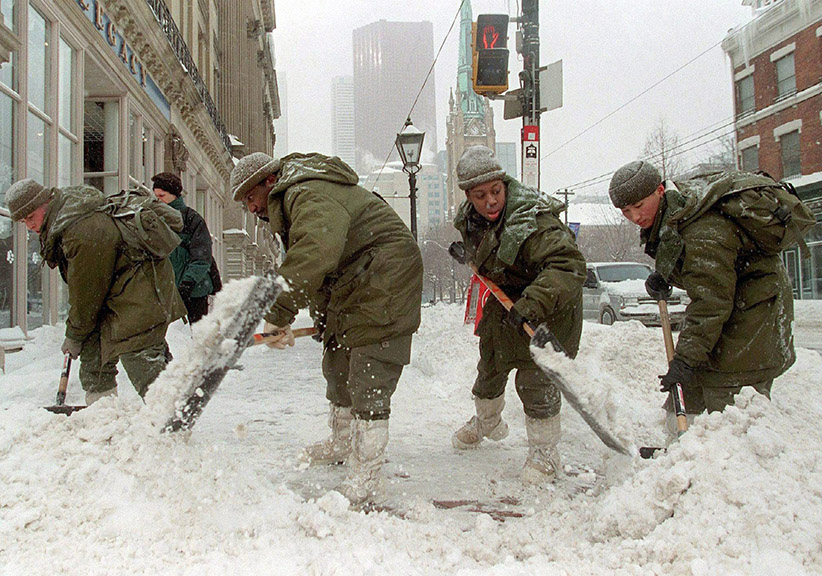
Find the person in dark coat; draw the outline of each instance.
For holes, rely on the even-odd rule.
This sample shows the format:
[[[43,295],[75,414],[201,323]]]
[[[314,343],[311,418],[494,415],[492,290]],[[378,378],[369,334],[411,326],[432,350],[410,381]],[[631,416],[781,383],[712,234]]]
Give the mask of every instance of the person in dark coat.
[[[486,438],[498,441],[508,436],[508,426],[502,418],[505,389],[509,373],[516,369],[516,389],[524,408],[529,451],[521,476],[525,484],[550,483],[560,471],[560,460],[557,448],[560,438],[560,393],[554,382],[542,372],[530,356],[528,340],[522,326],[525,320],[537,326],[545,322],[572,358],[578,350],[582,327],[582,286],[586,273],[586,263],[578,248],[573,233],[557,216],[564,210],[564,204],[522,184],[505,173],[491,149],[484,146],[474,146],[466,149],[457,166],[458,185],[466,194],[466,200],[459,209],[454,224],[461,234],[467,259],[476,266],[480,274],[497,284],[515,303],[510,313],[491,296],[486,302],[478,329],[480,340],[480,359],[473,391],[476,415],[453,434],[452,443],[458,449],[475,448]]]
[[[645,252],[655,260],[655,270],[646,283],[649,293],[661,296],[673,285],[685,289],[691,301],[686,310],[686,319],[667,372],[661,379],[662,390],[666,393],[678,382],[683,388],[686,409],[689,414],[718,411],[734,403],[734,396],[746,385],[769,397],[773,380],[793,364],[795,356],[792,332],[793,302],[791,283],[779,254],[764,254],[734,220],[726,217],[715,206],[693,219],[686,218],[694,202],[687,202],[703,184],[699,178],[681,181],[662,180],[659,171],[647,161],[634,161],[623,166],[613,174],[609,189],[612,202],[630,220],[640,226],[640,241],[645,244]],[[675,418],[669,401],[667,408],[669,430],[675,430]]]
[[[168,259],[156,260],[148,258],[135,261],[127,252],[124,238],[111,216],[98,210],[106,201],[101,192],[89,186],[76,186],[63,189],[43,187],[31,178],[14,183],[5,194],[13,221],[23,221],[29,230],[40,235],[41,257],[52,268],[57,267],[68,286],[68,314],[62,352],[81,361],[80,379],[88,405],[104,396],[116,394],[117,361],[121,361],[134,387],[141,397],[168,363],[168,348],[165,338],[168,325],[185,314],[185,308],[175,287],[172,267]],[[182,229],[182,219],[169,208],[168,217],[177,229]]]
[[[152,177],[153,190],[158,199],[181,212],[183,220],[183,229],[179,234],[182,242],[170,255],[178,290],[186,308],[189,322],[194,323],[208,313],[208,296],[213,293],[213,284],[209,273],[212,265],[212,239],[205,221],[199,213],[186,205],[182,196],[183,190],[181,179],[175,174],[164,172]]]
[[[230,174],[234,200],[243,203],[251,213],[268,222],[271,232],[280,236],[287,251],[278,272],[290,289],[280,294],[266,316],[266,331],[280,331],[284,336],[273,346],[282,348],[295,342],[289,326],[300,309],[309,307],[324,344],[323,371],[327,384],[326,395],[331,404],[329,416],[332,437],[308,447],[301,456],[310,463],[334,463],[346,460],[349,468],[346,480],[337,488],[354,505],[377,501],[383,497],[381,469],[387,444],[391,399],[404,366],[410,361],[412,335],[419,327],[423,270],[420,249],[405,223],[383,199],[358,185],[358,175],[337,157],[295,153],[280,159],[256,152],[241,159]]]

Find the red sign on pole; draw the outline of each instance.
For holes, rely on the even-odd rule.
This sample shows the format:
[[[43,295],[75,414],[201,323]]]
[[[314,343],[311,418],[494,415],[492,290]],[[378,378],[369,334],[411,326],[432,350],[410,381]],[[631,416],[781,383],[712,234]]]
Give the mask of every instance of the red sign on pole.
[[[480,281],[476,275],[472,275],[468,293],[464,323],[466,324],[474,322],[474,333],[477,334],[477,328],[482,316],[482,311],[486,301],[491,293],[485,285]]]

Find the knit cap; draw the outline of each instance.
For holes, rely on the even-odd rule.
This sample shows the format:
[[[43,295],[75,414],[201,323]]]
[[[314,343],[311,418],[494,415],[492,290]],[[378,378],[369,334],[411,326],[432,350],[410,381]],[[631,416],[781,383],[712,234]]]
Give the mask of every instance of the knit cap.
[[[614,173],[609,186],[609,195],[615,207],[622,208],[636,203],[653,193],[662,181],[659,171],[652,165],[645,161],[641,160],[631,162],[621,167]]]
[[[243,201],[249,191],[269,176],[278,172],[280,167],[280,159],[272,157],[262,152],[255,152],[240,159],[231,172],[230,183],[233,194],[233,199],[238,202]]]
[[[469,190],[474,187],[492,180],[502,179],[506,174],[492,150],[486,146],[478,145],[467,148],[462,155],[457,165],[458,187],[463,190]]]
[[[42,205],[49,201],[51,194],[51,189],[47,189],[34,180],[29,178],[17,182],[8,188],[5,195],[7,204],[10,212],[12,220],[17,221],[24,219]]]

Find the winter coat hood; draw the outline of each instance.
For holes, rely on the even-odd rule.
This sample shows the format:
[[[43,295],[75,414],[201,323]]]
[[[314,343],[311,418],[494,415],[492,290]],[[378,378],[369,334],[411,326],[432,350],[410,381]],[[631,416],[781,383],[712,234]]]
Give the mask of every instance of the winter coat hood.
[[[46,262],[53,268],[57,265],[58,259],[57,249],[62,236],[68,228],[80,220],[96,212],[106,202],[102,192],[91,186],[81,185],[63,189],[53,188],[52,196],[48,206],[40,234],[41,254]]]
[[[300,153],[293,153],[282,158],[277,180],[269,195],[280,194],[293,185],[309,180],[320,180],[343,185],[356,185],[359,180],[358,176],[350,167],[337,157],[330,157],[317,153],[304,154]]]

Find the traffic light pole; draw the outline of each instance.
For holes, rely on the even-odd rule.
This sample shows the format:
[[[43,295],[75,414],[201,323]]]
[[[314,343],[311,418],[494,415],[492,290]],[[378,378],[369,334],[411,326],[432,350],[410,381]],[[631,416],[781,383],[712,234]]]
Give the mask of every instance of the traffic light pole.
[[[524,184],[538,189],[540,184],[539,149],[540,106],[539,99],[539,17],[538,0],[523,0],[520,18],[522,33],[521,54],[523,58],[523,69],[520,73],[520,82],[522,87],[523,109],[523,126],[521,138],[522,180]]]

